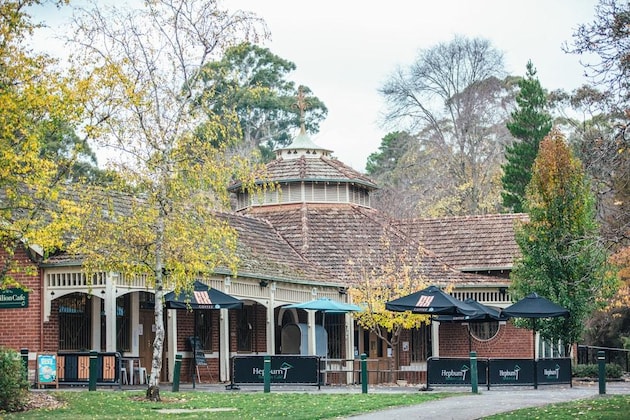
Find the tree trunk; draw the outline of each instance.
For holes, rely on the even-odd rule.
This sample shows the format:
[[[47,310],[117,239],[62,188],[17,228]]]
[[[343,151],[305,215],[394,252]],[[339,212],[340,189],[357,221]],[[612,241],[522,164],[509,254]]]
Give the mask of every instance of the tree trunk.
[[[156,386],[150,385],[147,390],[146,395],[146,399],[153,402],[160,402],[161,400],[159,390],[159,386]]]
[[[165,336],[163,319],[163,304],[162,306],[164,292],[163,287],[163,255],[165,223],[165,213],[162,207],[160,207],[160,213],[157,219],[156,235],[155,284],[155,305],[154,309],[155,317],[155,339],[153,345],[153,350],[151,372],[146,397],[152,401],[160,401],[159,388],[159,381],[162,365],[162,360],[164,337]]]

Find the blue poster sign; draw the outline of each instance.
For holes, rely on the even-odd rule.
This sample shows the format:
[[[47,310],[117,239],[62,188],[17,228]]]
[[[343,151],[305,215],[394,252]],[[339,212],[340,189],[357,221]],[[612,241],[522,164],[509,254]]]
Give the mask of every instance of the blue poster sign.
[[[57,384],[57,354],[38,354],[37,359],[37,372],[38,384]]]

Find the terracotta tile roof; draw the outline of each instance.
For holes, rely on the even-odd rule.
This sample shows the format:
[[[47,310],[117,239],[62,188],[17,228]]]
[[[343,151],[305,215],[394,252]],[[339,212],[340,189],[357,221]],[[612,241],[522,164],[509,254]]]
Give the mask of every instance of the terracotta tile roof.
[[[412,258],[421,253],[418,270],[430,283],[444,285],[453,283],[458,285],[473,284],[505,283],[505,279],[463,273],[449,266],[435,254],[425,248],[419,248],[419,243],[399,229],[395,223],[376,210],[354,205],[308,204],[297,204],[280,207],[261,207],[252,209],[252,215],[267,219],[282,236],[300,253],[308,260],[325,268],[349,284],[358,280],[362,271],[382,266],[388,255],[400,255],[404,251]]]
[[[238,272],[241,276],[284,281],[316,283],[329,283],[341,286],[342,282],[329,272],[323,268],[306,260],[292,248],[288,242],[280,236],[274,228],[266,221],[244,215],[219,213],[218,217],[229,222],[230,226],[234,228],[238,234],[237,254],[240,261]],[[82,256],[70,255],[65,253],[61,253],[50,257],[43,262],[42,266],[77,266],[82,264]],[[230,274],[226,268],[219,268],[216,272]]]
[[[328,271],[321,267],[306,260],[282,237],[278,233],[269,222],[245,215],[229,214],[225,213],[219,216],[226,219],[229,223],[238,233],[238,246],[237,253],[240,260],[239,269],[239,275],[247,275],[259,278],[266,278],[298,282],[311,282],[343,284]]]
[[[430,219],[392,220],[377,210],[350,204],[287,204],[279,206],[253,207],[249,214],[221,213],[220,217],[227,219],[239,234],[238,254],[241,262],[239,274],[288,281],[325,283],[347,285],[356,280],[361,272],[381,265],[388,254],[405,252],[414,256],[421,248],[422,262],[418,266],[418,272],[425,276],[429,282],[442,285],[450,284],[465,285],[505,283],[505,278],[485,276],[464,272],[509,269],[518,253],[518,248],[514,240],[514,221],[526,218],[525,214],[507,214]],[[80,257],[59,254],[46,259],[44,265],[80,265]],[[114,207],[121,213],[129,212],[129,202],[122,196],[114,196]],[[337,160],[321,159],[326,165]]]
[[[414,237],[448,264],[461,271],[471,271],[511,269],[515,258],[519,256],[520,252],[514,238],[514,224],[520,220],[527,220],[527,214],[497,214],[426,219],[399,220],[394,223],[399,229]]]
[[[314,158],[308,158],[303,156],[295,159],[277,159],[268,164],[264,178],[280,182],[303,180],[310,181],[341,181],[346,182],[350,181],[362,184],[372,189],[378,188],[375,182],[368,177],[360,173],[336,159],[332,159],[325,156]]]

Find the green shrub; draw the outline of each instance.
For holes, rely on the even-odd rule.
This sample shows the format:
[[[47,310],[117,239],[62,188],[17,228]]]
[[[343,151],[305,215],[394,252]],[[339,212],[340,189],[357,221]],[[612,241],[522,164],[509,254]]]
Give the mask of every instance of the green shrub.
[[[19,353],[14,350],[0,347],[0,412],[6,412],[19,411],[25,408],[27,402],[28,392],[28,381],[24,372],[21,358]]]
[[[573,365],[573,377],[595,378],[599,378],[599,368],[598,364],[582,364],[578,365]],[[621,377],[623,373],[623,371],[620,365],[612,363],[608,363],[605,365],[606,371],[606,377],[610,379],[617,379]]]
[[[606,364],[606,374],[607,378],[612,378],[616,379],[621,378],[623,374],[623,370],[621,366],[619,364],[611,363],[610,364]]]

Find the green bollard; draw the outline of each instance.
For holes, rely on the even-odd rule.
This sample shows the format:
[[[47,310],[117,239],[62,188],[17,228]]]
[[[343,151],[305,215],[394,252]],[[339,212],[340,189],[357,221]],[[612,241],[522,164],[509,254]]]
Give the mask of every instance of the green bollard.
[[[271,378],[270,374],[271,368],[271,358],[269,355],[265,355],[264,358],[264,393],[269,393],[270,391],[270,386]]]
[[[22,348],[20,351],[22,361],[23,371],[23,376],[26,381],[28,381],[28,356],[29,352],[27,348]]]
[[[182,359],[182,355],[180,354],[176,354],[175,359],[174,369],[173,376],[172,392],[179,392],[180,375]]]
[[[605,352],[601,350],[597,352],[597,356],[599,372],[599,394],[601,395],[606,394],[606,367]]]
[[[363,352],[360,357],[361,361],[361,375],[362,393],[366,394],[368,391],[368,381],[367,360],[367,355]]]
[[[89,391],[95,391],[96,389],[97,378],[98,374],[97,369],[98,365],[97,352],[93,350],[94,351],[90,351],[89,360]]]
[[[470,354],[470,367],[471,377],[472,393],[477,394],[478,392],[478,376],[477,359],[477,355],[475,351],[471,351]]]

